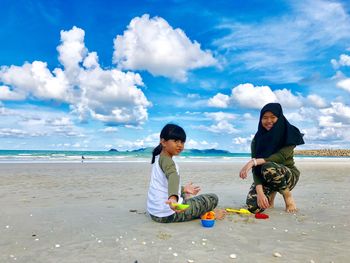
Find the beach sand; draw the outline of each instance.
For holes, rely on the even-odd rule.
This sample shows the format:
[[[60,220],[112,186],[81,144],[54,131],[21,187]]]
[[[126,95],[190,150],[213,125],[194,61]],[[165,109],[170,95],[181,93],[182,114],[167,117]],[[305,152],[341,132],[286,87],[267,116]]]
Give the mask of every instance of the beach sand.
[[[151,165],[143,162],[98,163],[14,164],[0,164],[0,262],[136,262],[140,263],[171,262],[349,262],[350,234],[349,204],[350,200],[350,161],[345,159],[297,159],[297,165],[301,172],[301,178],[293,193],[299,211],[294,214],[284,213],[284,204],[281,195],[276,196],[275,208],[266,210],[270,218],[265,220],[258,220],[253,217],[230,214],[224,220],[216,222],[213,228],[203,228],[198,220],[183,223],[161,224],[153,222],[145,212],[146,198]],[[215,192],[219,197],[219,207],[243,208],[252,179],[242,180],[237,176],[246,159],[235,161],[179,162],[183,184],[190,181],[201,186],[201,193]],[[279,253],[282,257],[276,257],[273,253]],[[231,258],[230,254],[235,254],[236,258]]]

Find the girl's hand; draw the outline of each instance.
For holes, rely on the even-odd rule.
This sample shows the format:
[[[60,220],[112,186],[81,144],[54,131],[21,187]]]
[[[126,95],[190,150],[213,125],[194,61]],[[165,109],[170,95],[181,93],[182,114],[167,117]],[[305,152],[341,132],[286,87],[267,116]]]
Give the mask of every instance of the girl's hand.
[[[176,200],[172,199],[168,199],[165,203],[169,205],[170,209],[171,209],[177,213],[180,213],[186,211],[184,210],[177,210],[176,207],[178,204]]]
[[[247,178],[249,172],[252,168],[254,164],[254,163],[251,162],[253,161],[248,161],[250,162],[247,162],[245,166],[241,169],[240,174],[239,173],[240,178],[245,179]]]
[[[265,209],[269,208],[270,204],[269,205],[269,201],[268,199],[264,193],[260,193],[262,194],[257,194],[257,202],[259,207],[263,209]]]
[[[199,186],[194,186],[192,183],[192,182],[189,183],[184,186],[184,191],[186,194],[197,195],[197,193],[201,190]]]

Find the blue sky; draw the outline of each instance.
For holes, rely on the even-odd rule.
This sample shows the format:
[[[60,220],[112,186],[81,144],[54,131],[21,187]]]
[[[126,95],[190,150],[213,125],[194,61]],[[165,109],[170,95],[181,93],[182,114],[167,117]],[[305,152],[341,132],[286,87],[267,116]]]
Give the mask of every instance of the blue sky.
[[[281,102],[287,119],[304,133],[306,144],[300,149],[331,148],[350,148],[350,4],[346,1],[311,0],[307,1],[220,1],[89,1],[0,0],[0,149],[101,150],[112,148],[127,150],[157,145],[160,130],[169,121],[183,126],[188,136],[186,147],[199,149],[218,148],[236,152],[248,152],[251,140],[256,131],[260,107],[269,102]]]

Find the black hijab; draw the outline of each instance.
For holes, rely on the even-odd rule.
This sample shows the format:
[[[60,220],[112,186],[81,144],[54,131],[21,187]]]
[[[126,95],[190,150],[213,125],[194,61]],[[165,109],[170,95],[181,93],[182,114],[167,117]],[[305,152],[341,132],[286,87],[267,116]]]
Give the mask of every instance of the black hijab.
[[[299,145],[304,144],[303,135],[298,128],[290,124],[283,114],[282,106],[278,103],[268,103],[261,109],[258,130],[254,137],[255,141],[255,154],[254,158],[266,158],[275,153],[285,146],[295,145]],[[264,113],[269,111],[273,113],[278,119],[277,121],[269,131],[265,129],[262,125],[261,121]]]

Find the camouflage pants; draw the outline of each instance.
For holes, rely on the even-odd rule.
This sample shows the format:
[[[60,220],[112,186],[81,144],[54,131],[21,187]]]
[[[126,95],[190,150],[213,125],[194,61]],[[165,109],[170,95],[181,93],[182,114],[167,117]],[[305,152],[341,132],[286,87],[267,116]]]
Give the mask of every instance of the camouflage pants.
[[[188,221],[200,218],[200,216],[207,212],[212,210],[216,207],[218,203],[218,199],[217,195],[213,194],[205,194],[197,196],[196,196],[183,201],[184,204],[188,204],[191,206],[183,212],[179,213],[175,213],[167,217],[158,217],[151,215],[150,215],[153,220],[160,223],[161,223],[183,222]]]
[[[299,179],[299,174],[292,173],[290,169],[283,165],[272,162],[268,162],[261,166],[261,174],[265,181],[263,185],[263,189],[264,193],[269,200],[271,195],[275,192],[283,193],[283,191],[287,189],[292,190],[295,186]],[[256,213],[264,211],[264,209],[260,208],[257,203],[257,198],[256,185],[253,183],[250,188],[247,198],[246,202],[249,212]]]

